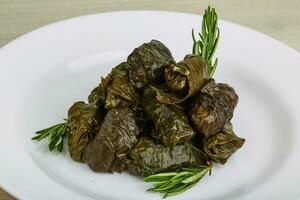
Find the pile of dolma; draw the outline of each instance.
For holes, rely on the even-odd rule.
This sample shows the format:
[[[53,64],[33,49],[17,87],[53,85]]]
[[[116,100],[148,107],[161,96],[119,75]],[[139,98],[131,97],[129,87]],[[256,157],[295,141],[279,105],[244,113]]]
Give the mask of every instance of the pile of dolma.
[[[74,160],[87,163],[91,169],[97,172],[120,172],[127,171],[132,174],[144,177],[155,173],[167,171],[177,171],[184,167],[196,167],[202,165],[210,165],[214,162],[224,164],[232,154],[242,147],[245,141],[234,133],[231,122],[234,110],[238,102],[238,97],[233,88],[225,83],[216,83],[214,79],[209,78],[205,61],[200,56],[188,55],[180,62],[176,63],[169,49],[163,44],[155,39],[136,48],[128,57],[126,61],[113,68],[110,74],[102,78],[98,86],[94,88],[88,98],[88,103],[80,102],[74,103],[68,112],[67,126],[66,131],[68,138],[69,153]]]

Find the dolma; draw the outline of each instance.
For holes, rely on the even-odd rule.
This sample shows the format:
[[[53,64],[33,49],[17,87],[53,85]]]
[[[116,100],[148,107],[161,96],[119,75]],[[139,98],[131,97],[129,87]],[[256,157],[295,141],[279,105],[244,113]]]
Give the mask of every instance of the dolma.
[[[165,104],[160,103],[156,98],[154,89],[149,88],[144,91],[142,104],[146,112],[148,113],[154,124],[154,129],[152,132],[152,136],[157,139],[161,140],[164,145],[167,146],[172,147],[178,144],[181,144],[190,139],[195,135],[195,132],[189,123],[189,121],[186,115],[181,107],[177,105]]]
[[[108,111],[102,123],[99,131],[96,135],[88,144],[85,149],[84,153],[84,157],[85,161],[89,166],[93,170],[99,172],[120,172],[126,170],[125,162],[126,162],[128,154],[133,146],[137,141],[137,136],[139,133],[139,131],[135,121],[135,113],[131,109],[127,108],[116,108]]]
[[[156,40],[151,40],[149,43],[145,43],[133,50],[133,51],[128,57],[127,61],[130,66],[129,73],[129,77],[130,81],[136,88],[140,89],[148,85],[155,85],[163,81],[164,71],[165,67],[175,62],[170,51],[165,45],[160,42]]]
[[[96,104],[90,103],[92,104],[87,104],[83,102],[75,102],[70,108],[68,112],[67,126],[66,131],[68,138],[68,142],[69,152],[72,159],[78,161],[83,162],[83,153],[85,148],[87,144],[96,133],[97,129],[99,126],[104,116],[103,114]]]
[[[180,103],[186,100],[194,95],[198,92],[208,79],[207,67],[204,60],[199,56],[191,55],[187,55],[184,60],[176,64],[172,64],[165,68],[165,79],[166,85],[162,85],[156,88],[157,98],[160,102],[168,104]]]
[[[139,135],[148,136],[150,136],[152,131],[154,127],[154,126],[153,122],[150,117],[143,108],[144,107],[139,106],[135,106],[137,107],[132,108],[135,113],[135,120],[137,125],[139,129]]]
[[[160,172],[169,171],[175,171],[179,170],[183,167],[196,167],[207,163],[203,158],[202,160],[199,150],[194,147],[190,142],[186,142],[183,144],[175,146],[174,148],[166,147],[160,143],[151,138],[147,137],[141,137],[138,142],[133,148],[130,154],[130,163],[128,166],[128,171],[132,174],[144,177],[153,174]]]
[[[104,91],[103,92],[103,87],[101,83],[98,86],[93,89],[88,97],[88,101],[89,103],[93,103],[100,104],[104,106],[106,97]]]
[[[138,93],[135,89],[131,84],[128,78],[128,69],[129,65],[125,62],[124,62],[117,66],[116,66],[108,76],[102,80],[103,89],[106,95],[105,106],[105,110],[116,108],[132,106],[138,104],[140,100],[140,97]]]
[[[206,137],[208,137],[218,131],[222,129],[226,123],[230,121],[233,115],[233,113],[238,101],[238,97],[233,88],[226,84],[222,83],[215,83],[214,79],[210,79],[206,84],[195,97],[193,104],[189,112],[189,116],[192,123],[196,130],[201,133]]]
[[[232,125],[230,122],[225,125],[223,129],[215,134],[205,139],[203,145],[204,152],[208,155],[210,159],[216,162],[221,164],[225,164],[228,158],[240,148],[242,147],[245,142],[245,139],[241,138],[238,137],[233,131]]]

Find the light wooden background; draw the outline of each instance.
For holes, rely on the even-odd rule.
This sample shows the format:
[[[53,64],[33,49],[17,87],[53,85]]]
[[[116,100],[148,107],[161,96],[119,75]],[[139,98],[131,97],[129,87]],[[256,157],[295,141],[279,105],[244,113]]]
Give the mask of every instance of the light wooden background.
[[[135,10],[139,9],[148,10],[166,10],[200,14],[209,4],[216,8],[220,18],[227,20],[253,28],[279,40],[300,52],[300,0],[214,0],[210,1],[206,0],[0,0],[0,47],[23,34],[30,31],[47,24],[61,20],[77,16],[95,13],[120,10]],[[13,200],[11,196],[0,189],[0,200]]]

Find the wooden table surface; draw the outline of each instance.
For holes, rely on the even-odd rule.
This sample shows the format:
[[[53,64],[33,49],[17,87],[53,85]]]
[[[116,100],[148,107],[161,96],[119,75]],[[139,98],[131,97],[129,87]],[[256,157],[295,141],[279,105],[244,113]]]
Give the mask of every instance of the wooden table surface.
[[[0,0],[0,47],[23,34],[50,23],[65,19],[88,14],[112,11],[121,10],[164,10],[184,12],[198,14],[202,14],[202,12],[209,4],[216,8],[220,18],[240,24],[244,25],[264,33],[282,42],[299,51],[300,51],[300,0],[216,0],[212,1],[204,0],[53,0],[49,1],[33,0]],[[14,198],[0,189],[0,200],[13,200]]]

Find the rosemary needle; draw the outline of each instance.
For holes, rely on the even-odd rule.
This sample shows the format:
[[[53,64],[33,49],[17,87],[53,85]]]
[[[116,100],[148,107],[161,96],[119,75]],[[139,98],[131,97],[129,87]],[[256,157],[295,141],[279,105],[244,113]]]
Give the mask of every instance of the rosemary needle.
[[[47,137],[48,139],[48,147],[50,151],[54,150],[55,149],[60,152],[63,150],[63,142],[65,134],[66,123],[61,123],[50,127],[36,132],[36,136],[35,136],[31,139],[34,140],[39,141]]]
[[[218,63],[218,59],[216,58],[214,62],[212,62],[218,43],[220,34],[220,31],[218,27],[218,17],[216,12],[214,8],[210,8],[210,6],[208,6],[203,16],[202,23],[201,33],[198,33],[199,38],[197,41],[194,31],[194,29],[192,29],[192,34],[193,44],[192,53],[195,55],[200,55],[206,62],[208,66],[208,72],[210,77],[212,77],[216,69]]]
[[[154,174],[144,178],[145,183],[146,182],[154,182],[153,187],[154,188],[150,188],[146,191],[158,192],[163,194],[163,198],[179,194],[187,190],[193,186],[200,180],[204,177],[205,174],[211,171],[211,166],[199,166],[199,168],[183,168],[181,171],[177,172],[171,172]]]

